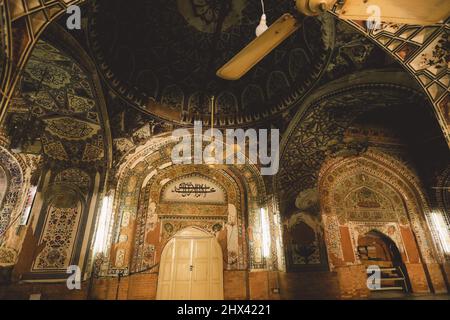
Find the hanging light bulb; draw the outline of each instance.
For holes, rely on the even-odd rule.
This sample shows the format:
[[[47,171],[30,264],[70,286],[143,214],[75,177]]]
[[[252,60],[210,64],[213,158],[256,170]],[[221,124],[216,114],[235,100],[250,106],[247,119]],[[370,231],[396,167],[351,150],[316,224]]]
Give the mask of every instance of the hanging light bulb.
[[[265,1],[261,0],[262,9],[263,13],[261,17],[260,22],[256,29],[256,36],[258,37],[264,33],[268,28],[267,23],[267,18],[265,13],[265,9],[264,2]]]
[[[268,28],[267,24],[266,15],[264,14],[262,14],[260,22],[261,23],[257,26],[256,31],[256,36],[258,37],[264,33]]]

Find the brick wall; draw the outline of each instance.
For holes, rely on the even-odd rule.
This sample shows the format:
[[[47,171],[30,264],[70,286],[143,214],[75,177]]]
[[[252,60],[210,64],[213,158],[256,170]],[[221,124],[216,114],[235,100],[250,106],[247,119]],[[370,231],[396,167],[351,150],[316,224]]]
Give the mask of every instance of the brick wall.
[[[340,299],[340,292],[337,273],[333,272],[311,272],[291,273],[279,272],[280,295],[281,299],[288,300],[313,299]]]
[[[117,297],[122,300],[128,299],[135,300],[152,300],[156,299],[157,287],[157,281],[158,275],[154,273],[155,274],[143,274],[133,275],[121,279],[119,290],[117,283],[118,283],[117,278],[104,278],[95,280],[95,284],[91,295],[93,299],[106,300],[113,300]],[[246,271],[224,271],[224,298],[228,300],[243,300],[248,299],[247,289],[248,287],[248,279]]]
[[[156,299],[157,283],[157,274],[136,274],[121,279],[119,287],[117,278],[104,278],[95,280],[94,287],[92,291],[91,299],[106,300],[115,300],[116,296],[120,300],[152,300]]]
[[[445,262],[443,266],[443,273],[447,286],[447,287],[450,293],[450,264],[449,262]]]
[[[423,266],[421,263],[405,263],[406,266],[411,285],[413,294],[414,293],[425,293],[430,292],[427,279],[424,271]]]
[[[431,279],[431,282],[433,286],[434,293],[447,293],[447,287],[442,271],[441,267],[439,264],[433,263],[435,264],[427,264],[427,268]]]
[[[157,281],[158,275],[159,274],[153,273],[151,274],[140,274],[131,276],[129,282],[128,290],[128,294],[127,298],[134,300],[156,300],[157,285]]]
[[[248,299],[247,289],[248,287],[248,279],[246,271],[224,271],[224,299],[229,300],[244,300]]]
[[[82,290],[68,290],[66,283],[28,283],[8,285],[4,285],[0,286],[0,300],[29,300],[31,294],[41,294],[41,300],[86,300],[88,296],[89,282],[83,282],[81,286]]]
[[[261,270],[254,270],[249,273],[249,296],[250,300],[276,300],[280,299],[280,295],[276,289],[279,289],[279,279],[278,272],[269,271]]]
[[[94,284],[91,295],[91,299],[100,300],[115,300],[117,295],[117,283],[118,283],[117,279],[107,278],[104,278],[100,279],[95,279]]]
[[[370,293],[366,285],[367,277],[365,267],[361,265],[340,266],[333,272],[300,272],[294,273],[259,271],[224,271],[224,298],[228,300],[259,300],[284,299],[289,300],[312,299],[350,299],[367,298]],[[78,300],[87,299],[89,294],[91,299],[104,300],[126,299],[139,300],[156,300],[157,282],[157,273],[151,274],[139,274],[122,278],[118,287],[118,278],[107,278],[95,279],[90,289],[90,282],[83,282],[81,291],[69,291],[64,283],[53,284],[33,283],[27,283],[18,285],[0,286],[0,300],[11,299],[29,299],[30,294],[41,293],[42,299],[55,300]],[[414,293],[424,293],[429,291],[424,269],[421,264],[406,264]],[[448,292],[440,265],[435,264],[427,265],[436,293]]]
[[[250,299],[254,300],[289,299],[334,299],[339,298],[339,288],[336,274],[327,272],[287,273],[283,273],[263,271],[253,271],[249,273],[245,271],[224,271],[224,298],[227,300],[243,300]],[[119,299],[156,299],[157,279],[157,274],[145,274],[141,275],[135,275],[122,279],[118,293]],[[92,291],[92,298],[97,299],[115,299],[117,292],[117,279],[113,278],[99,279],[95,281],[95,285]],[[278,293],[273,289],[280,289]]]
[[[365,298],[369,297],[370,293],[369,289],[367,287],[367,278],[366,267],[363,265],[352,265],[348,266],[343,266],[336,268],[337,277],[342,300],[343,299]]]

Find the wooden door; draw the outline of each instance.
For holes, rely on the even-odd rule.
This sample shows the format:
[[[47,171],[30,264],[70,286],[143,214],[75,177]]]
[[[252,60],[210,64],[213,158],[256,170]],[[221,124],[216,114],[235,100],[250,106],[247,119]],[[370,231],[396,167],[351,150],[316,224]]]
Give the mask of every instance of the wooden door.
[[[166,300],[206,300],[211,299],[218,300],[223,299],[223,274],[222,253],[219,245],[214,237],[200,230],[193,228],[188,228],[169,241],[165,248],[161,257],[159,278],[158,283],[157,299]]]

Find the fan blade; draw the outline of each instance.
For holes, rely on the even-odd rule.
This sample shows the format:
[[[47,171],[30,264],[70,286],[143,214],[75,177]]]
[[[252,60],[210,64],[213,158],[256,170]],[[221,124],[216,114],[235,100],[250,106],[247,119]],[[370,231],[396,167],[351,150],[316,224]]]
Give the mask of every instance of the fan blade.
[[[238,80],[243,76],[254,66],[299,28],[300,26],[299,22],[290,14],[285,14],[272,24],[268,30],[255,39],[249,44],[226,64],[222,68],[217,71],[217,76],[227,80]]]
[[[346,0],[343,7],[339,10],[338,15],[340,19],[365,20],[374,19],[376,14],[375,10],[379,10],[380,20],[385,22],[425,25],[434,24],[442,21],[450,16],[450,0],[360,0]]]

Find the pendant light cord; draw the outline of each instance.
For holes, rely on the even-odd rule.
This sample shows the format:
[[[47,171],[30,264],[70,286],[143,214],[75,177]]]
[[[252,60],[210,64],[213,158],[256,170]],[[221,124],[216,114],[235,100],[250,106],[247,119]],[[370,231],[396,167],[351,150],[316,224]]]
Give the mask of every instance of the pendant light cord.
[[[212,96],[211,99],[211,140],[213,136],[214,123],[215,103],[215,96]]]
[[[262,12],[264,15],[265,13],[265,7],[264,0],[261,0]]]

